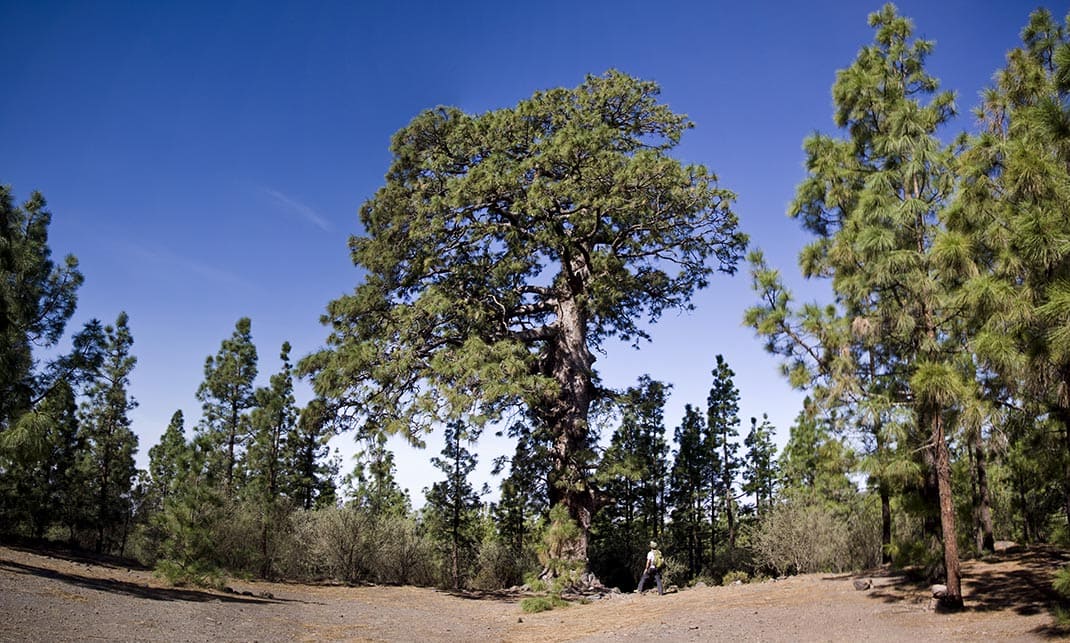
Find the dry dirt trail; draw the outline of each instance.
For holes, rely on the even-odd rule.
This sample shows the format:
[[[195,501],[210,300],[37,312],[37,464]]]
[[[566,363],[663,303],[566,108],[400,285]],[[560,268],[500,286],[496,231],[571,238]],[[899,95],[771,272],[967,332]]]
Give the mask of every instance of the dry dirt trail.
[[[868,575],[809,574],[774,582],[693,589],[663,596],[626,594],[538,614],[523,614],[516,599],[457,595],[425,588],[320,586],[234,581],[231,593],[169,587],[144,570],[86,560],[62,552],[0,547],[0,641],[655,641],[821,641],[1038,640],[1066,635],[1054,627],[1051,609],[1057,599],[1051,588],[1051,573],[1070,560],[1065,552],[1042,548],[1010,553],[989,561],[968,561],[963,566],[966,611],[947,615],[932,611],[926,586],[885,570]],[[871,579],[871,588],[856,591],[853,580]]]

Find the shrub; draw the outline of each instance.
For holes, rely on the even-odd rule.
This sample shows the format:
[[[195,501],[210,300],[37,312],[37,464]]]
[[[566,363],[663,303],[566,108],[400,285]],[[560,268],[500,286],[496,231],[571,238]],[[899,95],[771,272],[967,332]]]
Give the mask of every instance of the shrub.
[[[486,538],[481,545],[478,557],[478,568],[475,576],[472,581],[472,586],[478,589],[491,590],[504,588],[522,583],[526,572],[534,568],[538,564],[534,556],[525,556],[516,552],[506,544],[494,538]]]
[[[535,613],[552,610],[557,607],[564,607],[568,605],[568,602],[558,596],[551,595],[547,596],[530,597],[523,599],[520,604],[522,610],[526,613]]]
[[[721,582],[722,585],[729,585],[737,582],[746,583],[751,579],[748,573],[740,570],[731,571],[724,575]]]
[[[187,564],[183,564],[173,560],[165,559],[158,561],[154,571],[155,575],[176,587],[191,586],[221,589],[225,586],[225,577],[221,570],[209,564],[195,561]]]
[[[821,504],[801,502],[786,502],[777,505],[764,515],[751,534],[755,561],[759,567],[767,567],[779,575],[825,571],[837,572],[865,567],[870,563],[872,553],[860,554],[851,552],[869,552],[873,547],[860,545],[852,541],[859,538],[872,539],[872,534],[853,534],[847,520],[832,509]],[[879,556],[879,533],[876,550]]]

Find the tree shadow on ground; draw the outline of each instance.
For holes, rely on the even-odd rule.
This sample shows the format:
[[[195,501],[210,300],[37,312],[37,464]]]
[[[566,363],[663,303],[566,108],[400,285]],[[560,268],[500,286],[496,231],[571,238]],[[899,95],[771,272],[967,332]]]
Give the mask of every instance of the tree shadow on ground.
[[[99,553],[48,540],[16,539],[6,538],[0,543],[10,549],[36,555],[41,555],[77,563],[116,569],[147,571],[152,571],[134,559]]]
[[[1044,612],[1061,603],[1062,597],[1052,588],[1053,574],[1070,561],[1067,553],[1051,548],[1038,546],[981,561],[980,568],[984,565],[984,573],[964,575],[964,593],[969,609],[980,611],[1010,610],[1022,615],[1030,615]],[[1014,560],[1015,566],[1003,568],[999,564],[1006,560]]]
[[[491,601],[509,603],[514,603],[518,602],[523,598],[536,595],[535,593],[522,591],[515,589],[487,590],[462,589],[458,590],[450,589],[442,591],[454,597],[469,600]]]
[[[171,588],[158,588],[131,582],[105,578],[97,578],[70,573],[61,572],[43,567],[25,564],[0,559],[0,570],[7,570],[17,574],[24,574],[42,577],[89,589],[152,600],[201,602],[216,601],[231,603],[260,604],[283,602],[278,599],[225,595],[200,590]]]
[[[1067,607],[1066,602],[1052,587],[1054,572],[1070,563],[1070,553],[1048,546],[1032,546],[1027,548],[1020,547],[980,559],[964,561],[962,568],[962,589],[966,612],[1007,612],[1023,616],[1051,613],[1058,607]],[[931,582],[916,570],[879,569],[864,573],[844,575],[828,579],[870,580],[873,584],[866,591],[867,597],[889,603],[915,603],[935,607],[931,593]],[[1066,636],[1067,631],[1054,625],[1032,632],[1041,636],[1059,637]]]

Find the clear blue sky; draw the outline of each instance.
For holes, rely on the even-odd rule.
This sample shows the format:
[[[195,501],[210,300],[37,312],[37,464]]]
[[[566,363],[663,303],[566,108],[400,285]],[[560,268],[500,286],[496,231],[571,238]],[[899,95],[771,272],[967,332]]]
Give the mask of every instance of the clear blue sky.
[[[614,68],[661,84],[663,100],[696,123],[677,150],[678,159],[706,164],[739,196],[735,209],[752,242],[799,287],[796,255],[808,238],[784,212],[804,172],[801,142],[812,131],[833,132],[830,88],[835,76],[873,36],[865,17],[882,5],[877,1],[743,2],[726,1],[360,2],[194,2],[0,0],[0,183],[11,185],[19,202],[35,189],[44,193],[54,214],[50,240],[54,255],[76,254],[86,277],[72,329],[91,317],[111,324],[122,310],[128,311],[138,360],[130,391],[140,405],[132,414],[143,466],[174,410],[183,409],[191,433],[201,414],[194,394],[203,377],[203,365],[242,316],[249,316],[260,357],[260,385],[278,368],[279,346],[289,340],[298,358],[321,346],[327,333],[318,320],[328,301],[353,288],[362,277],[347,256],[346,237],[360,231],[357,210],[381,183],[389,162],[389,137],[421,110],[448,104],[476,113],[512,105],[540,89],[577,86],[585,76]],[[744,309],[755,301],[744,264],[736,277],[719,277],[695,299],[694,313],[668,313],[640,351],[613,345],[597,364],[607,385],[628,386],[644,373],[675,386],[666,414],[668,434],[679,423],[684,403],[704,405],[716,353],[726,356],[741,392],[741,434],[752,416],[768,413],[782,445],[803,398],[780,377],[777,362],[741,322]],[[1015,45],[1035,1],[909,0],[897,5],[936,46],[929,69],[960,97],[958,129],[970,128],[976,97]],[[423,488],[439,476],[426,461],[439,450],[434,444],[422,453],[396,443],[400,481],[421,504]],[[481,470],[510,446],[487,437],[481,444]],[[1046,4],[1061,21],[1068,7]],[[348,454],[353,450],[348,436],[337,443]]]

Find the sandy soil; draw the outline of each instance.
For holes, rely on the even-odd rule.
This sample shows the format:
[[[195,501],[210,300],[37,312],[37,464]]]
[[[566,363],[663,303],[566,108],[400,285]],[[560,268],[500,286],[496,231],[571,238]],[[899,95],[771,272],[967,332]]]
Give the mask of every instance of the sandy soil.
[[[1007,553],[991,560],[964,562],[965,611],[949,615],[932,610],[928,586],[884,569],[861,575],[810,574],[764,583],[692,589],[662,596],[623,594],[538,614],[523,614],[516,597],[454,594],[425,588],[321,586],[232,581],[229,593],[169,587],[147,571],[60,552],[0,546],[0,641],[621,641],[773,641],[1036,640],[1067,635],[1054,627],[1051,609],[1058,599],[1051,589],[1051,574],[1070,560],[1066,553],[1046,548]],[[869,589],[856,590],[854,580],[870,580]]]

